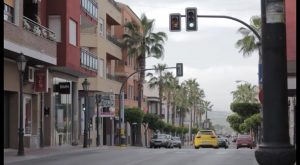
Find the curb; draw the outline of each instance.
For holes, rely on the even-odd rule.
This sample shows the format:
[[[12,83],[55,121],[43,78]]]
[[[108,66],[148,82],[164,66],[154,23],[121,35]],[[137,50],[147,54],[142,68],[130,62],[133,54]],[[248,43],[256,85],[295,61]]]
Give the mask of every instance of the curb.
[[[73,148],[63,149],[59,150],[59,149],[55,151],[55,148],[48,153],[37,154],[35,153],[27,153],[26,155],[26,151],[24,156],[18,156],[17,154],[17,150],[8,150],[4,152],[4,162],[5,164],[10,163],[14,163],[26,160],[30,160],[37,159],[54,156],[62,154],[62,153],[67,154],[80,152],[89,151],[93,151],[101,149],[103,150],[116,148],[114,147],[105,147],[101,146],[102,147],[79,148]],[[51,148],[39,149],[45,151],[46,151],[50,149]],[[12,155],[10,154],[15,153]]]

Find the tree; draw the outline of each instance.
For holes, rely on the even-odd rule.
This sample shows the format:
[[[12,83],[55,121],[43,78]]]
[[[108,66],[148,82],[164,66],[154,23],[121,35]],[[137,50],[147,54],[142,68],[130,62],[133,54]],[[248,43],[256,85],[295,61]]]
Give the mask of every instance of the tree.
[[[131,128],[133,128],[133,124],[135,124],[135,126],[137,126],[141,124],[143,120],[143,117],[144,113],[141,109],[137,108],[126,108],[124,114],[126,122],[129,122]],[[135,145],[135,140],[137,140],[133,137],[136,137],[136,132],[134,132],[136,131],[132,132],[132,140],[134,143]],[[132,129],[131,129],[132,131],[134,130]]]
[[[226,119],[226,120],[230,125],[231,128],[235,131],[239,133],[241,132],[240,130],[240,126],[243,122],[244,121],[238,114],[234,113],[235,114],[229,115]]]
[[[255,51],[258,50],[259,52],[259,56],[261,56],[260,47],[260,42],[251,30],[250,30],[246,28],[242,27],[238,29],[238,32],[242,34],[244,36],[236,42],[235,46],[238,48],[240,48],[239,52],[242,52],[244,57],[249,56]],[[260,16],[252,16],[250,20],[250,26],[260,34],[261,34],[261,20]]]
[[[259,113],[261,105],[262,104],[256,103],[231,103],[231,106],[230,107],[232,111],[236,113],[244,120],[249,117],[257,113]]]
[[[141,19],[141,23],[142,24],[138,25],[132,22],[129,22],[124,25],[125,28],[128,29],[129,33],[123,35],[123,45],[125,50],[127,50],[128,54],[128,55],[132,56],[137,57],[138,69],[142,69],[141,70],[145,69],[146,63],[146,58],[149,57],[153,57],[159,59],[163,57],[164,51],[164,47],[163,45],[167,37],[166,33],[162,32],[153,33],[154,25],[154,20],[152,19],[148,19],[145,14],[142,14]],[[145,77],[145,71],[141,71],[140,74],[140,78],[138,88],[139,93],[139,97],[138,106],[141,108],[143,97],[143,84]]]
[[[233,102],[236,103],[241,103],[239,102],[246,103],[258,103],[257,96],[258,96],[257,87],[258,86],[254,85],[253,86],[249,83],[246,83],[238,85],[236,90],[231,92],[231,93],[233,96]]]
[[[164,91],[163,86],[164,88],[163,79],[163,73],[164,69],[168,66],[165,64],[158,64],[153,66],[155,70],[155,73],[159,75],[156,78],[153,73],[149,73],[146,75],[150,77],[149,84],[149,88],[152,89],[156,87],[158,87],[159,91],[160,107],[160,112],[162,109],[162,105],[163,89]]]
[[[157,129],[158,130],[161,132],[163,132],[164,129],[166,125],[165,122],[160,119],[155,122],[155,126]]]
[[[145,129],[144,136],[145,134],[145,144],[147,148],[147,136],[148,128],[152,129],[153,130],[157,129],[155,127],[155,123],[158,119],[159,121],[159,116],[155,114],[150,113],[146,113],[143,117],[143,121],[142,123]]]
[[[169,123],[169,117],[170,107],[172,104],[172,120],[171,122],[173,126],[175,123],[175,96],[174,96],[176,92],[176,88],[178,88],[178,83],[179,83],[177,78],[173,76],[173,73],[171,72],[166,72],[163,76],[162,78],[163,82],[163,92],[165,97],[164,97],[167,101],[167,123]]]

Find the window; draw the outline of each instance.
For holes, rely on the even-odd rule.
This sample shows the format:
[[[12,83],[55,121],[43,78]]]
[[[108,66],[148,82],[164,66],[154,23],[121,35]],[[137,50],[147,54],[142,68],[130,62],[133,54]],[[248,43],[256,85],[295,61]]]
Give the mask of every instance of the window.
[[[61,42],[61,17],[58,15],[52,15],[48,17],[48,19],[49,29],[55,33],[56,40],[57,42]]]
[[[102,36],[104,36],[104,22],[102,18],[100,18],[99,21],[99,34]]]
[[[31,135],[32,131],[32,100],[30,95],[24,95],[23,102],[23,119],[24,133],[25,137],[27,135]]]
[[[9,4],[4,3],[4,20],[9,22],[14,23],[14,9],[13,7],[14,3],[7,3]],[[14,2],[13,0],[12,2]]]
[[[75,32],[77,32],[76,28],[77,30],[76,26],[76,22],[70,19],[69,22],[69,43],[75,46],[77,46],[77,33]]]
[[[104,60],[99,58],[98,62],[99,60],[99,64],[98,71],[100,77],[104,77]]]

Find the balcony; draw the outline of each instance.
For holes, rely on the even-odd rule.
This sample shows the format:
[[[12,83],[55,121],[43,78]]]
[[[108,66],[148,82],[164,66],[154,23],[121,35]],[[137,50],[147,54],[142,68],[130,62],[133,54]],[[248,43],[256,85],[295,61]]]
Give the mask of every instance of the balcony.
[[[47,39],[51,41],[55,41],[56,37],[55,39],[55,33],[50,30],[47,28],[39,24],[28,18],[24,16],[23,19],[23,28],[28,31],[33,33],[34,35]]]
[[[113,43],[119,47],[122,48],[122,44],[120,40],[114,36],[109,33],[111,32],[107,32],[106,36],[107,40],[111,41]]]
[[[50,64],[57,65],[57,45],[55,37],[55,33],[43,26],[25,17],[21,17],[21,18],[14,21],[22,23],[17,25],[8,21],[4,21],[4,47],[5,49],[15,53],[22,53],[27,56],[33,59],[44,62]],[[8,58],[13,58],[10,54]]]
[[[110,2],[117,10],[121,12],[121,9],[114,0],[108,0],[108,2]]]
[[[106,78],[112,80],[122,83],[123,82],[121,78],[118,76],[114,74],[108,73],[106,74]]]
[[[92,18],[97,21],[98,15],[98,7],[96,2],[92,0],[81,0],[81,6],[84,11]]]
[[[81,49],[80,62],[81,67],[97,72],[98,68],[98,57],[90,52],[84,49]]]

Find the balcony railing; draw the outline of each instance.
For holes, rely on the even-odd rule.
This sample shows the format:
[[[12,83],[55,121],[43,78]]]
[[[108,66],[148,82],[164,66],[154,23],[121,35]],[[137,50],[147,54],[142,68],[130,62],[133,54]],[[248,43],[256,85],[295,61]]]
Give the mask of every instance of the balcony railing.
[[[80,64],[81,66],[90,70],[97,71],[98,69],[98,57],[90,52],[84,49],[81,49]]]
[[[87,13],[89,15],[97,21],[98,15],[98,9],[97,2],[96,2],[92,0],[81,0],[81,5],[82,7]]]
[[[114,0],[108,0],[108,2],[109,2],[119,11],[121,11],[121,9]]]
[[[112,35],[108,32],[107,31],[106,37],[107,39],[116,45],[120,47],[122,47],[122,43],[114,36]]]
[[[54,41],[55,41],[56,37],[55,38],[55,33],[47,28],[28,18],[24,16],[23,17],[23,28],[26,30],[31,32],[36,35],[49,40]]]
[[[107,79],[108,79],[120,82],[121,84],[123,82],[121,78],[120,77],[120,76],[115,75],[108,73],[106,75]]]

